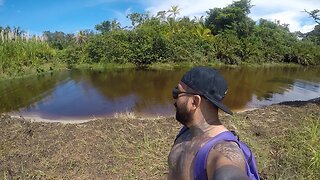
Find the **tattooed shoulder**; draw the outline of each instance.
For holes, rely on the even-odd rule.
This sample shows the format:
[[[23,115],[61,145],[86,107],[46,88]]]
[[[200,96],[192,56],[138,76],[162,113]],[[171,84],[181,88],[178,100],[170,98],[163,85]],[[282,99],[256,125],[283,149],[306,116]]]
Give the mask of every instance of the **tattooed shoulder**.
[[[242,152],[237,143],[233,142],[224,141],[216,145],[213,149],[218,152],[222,154],[222,155],[230,160],[236,165],[239,167],[244,167],[245,165],[244,157]]]

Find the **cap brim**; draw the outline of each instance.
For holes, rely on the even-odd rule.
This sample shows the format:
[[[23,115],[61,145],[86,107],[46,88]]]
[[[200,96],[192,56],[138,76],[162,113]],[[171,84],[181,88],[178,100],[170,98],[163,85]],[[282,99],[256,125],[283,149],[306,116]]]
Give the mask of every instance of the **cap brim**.
[[[215,100],[211,98],[207,98],[209,97],[206,98],[210,101],[216,106],[220,109],[224,111],[224,112],[228,114],[233,115],[233,113],[230,109],[229,111],[229,108],[222,103]]]

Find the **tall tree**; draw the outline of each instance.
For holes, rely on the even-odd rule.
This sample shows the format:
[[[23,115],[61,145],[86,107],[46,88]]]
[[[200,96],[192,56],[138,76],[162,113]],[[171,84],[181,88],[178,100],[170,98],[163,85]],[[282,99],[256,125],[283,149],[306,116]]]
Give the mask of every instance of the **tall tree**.
[[[168,10],[168,12],[169,14],[170,12],[169,17],[172,16],[173,16],[174,20],[176,17],[176,16],[180,14],[180,10],[182,10],[176,5],[171,6],[171,9]]]
[[[320,11],[319,9],[315,9],[315,10],[308,12],[310,11],[304,10],[304,11],[309,14],[309,16],[313,18],[314,20],[318,25],[315,26],[313,30],[304,34],[300,34],[300,37],[303,37],[303,39],[309,40],[313,42],[318,45],[320,45]]]
[[[119,21],[118,23],[118,21],[114,19],[113,21],[112,19],[111,26],[111,30],[116,30],[121,29],[121,25]]]
[[[143,24],[146,20],[150,18],[150,16],[148,12],[146,13],[136,13],[128,14],[127,17],[128,18],[131,20],[132,25],[134,28],[140,25],[141,24]]]
[[[103,22],[95,26],[95,28],[96,30],[101,32],[103,34],[109,32],[111,29],[112,25],[110,21],[103,21]]]
[[[255,24],[253,20],[248,17],[249,12],[250,14],[250,9],[252,6],[250,2],[250,0],[239,0],[241,1],[236,1],[232,4],[224,8],[217,8],[211,9],[207,11],[207,15],[208,15],[205,21],[205,25],[209,28],[214,35],[221,33],[227,30],[233,30],[237,32],[239,38],[240,37],[246,37],[250,35],[251,34]]]
[[[310,15],[310,18],[311,16],[314,20],[314,21],[320,25],[320,10],[318,9],[316,9],[310,12],[306,10],[303,10]]]
[[[63,32],[58,31],[52,32],[48,31],[44,31],[43,34],[46,38],[48,42],[51,47],[56,48],[61,50],[72,44],[74,41],[74,35],[72,34],[66,34]]]
[[[75,37],[76,39],[76,43],[81,46],[81,45],[86,43],[87,39],[86,31],[84,31],[80,30]]]
[[[315,26],[313,30],[309,32],[304,34],[304,38],[305,40],[309,40],[313,42],[318,45],[320,45],[320,24],[319,24]]]
[[[164,11],[161,11],[157,12],[157,13],[156,17],[161,21],[165,21],[167,12],[163,10]]]

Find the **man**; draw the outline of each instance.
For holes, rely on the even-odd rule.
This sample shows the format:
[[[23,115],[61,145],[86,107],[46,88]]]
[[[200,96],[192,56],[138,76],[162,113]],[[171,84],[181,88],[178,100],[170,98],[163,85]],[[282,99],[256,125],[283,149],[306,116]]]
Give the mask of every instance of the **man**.
[[[168,179],[181,179],[185,180],[192,179],[213,179],[218,180],[222,179],[226,180],[233,179],[259,179],[254,158],[248,147],[222,125],[218,117],[218,108],[231,115],[233,113],[221,102],[227,92],[227,83],[216,69],[207,67],[195,67],[186,73],[172,93],[176,110],[176,120],[184,125],[177,137],[173,145],[168,158],[169,168]]]

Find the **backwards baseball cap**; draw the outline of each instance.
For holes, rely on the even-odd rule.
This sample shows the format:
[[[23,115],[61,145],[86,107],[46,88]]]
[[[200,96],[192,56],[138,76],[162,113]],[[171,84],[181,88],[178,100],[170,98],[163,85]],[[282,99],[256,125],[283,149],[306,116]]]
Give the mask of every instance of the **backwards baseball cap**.
[[[225,112],[231,115],[233,114],[222,102],[222,100],[226,94],[228,89],[227,83],[225,80],[216,69],[208,67],[194,67],[189,71],[182,77],[181,82],[185,83],[186,85],[207,99],[217,107],[221,109]]]

